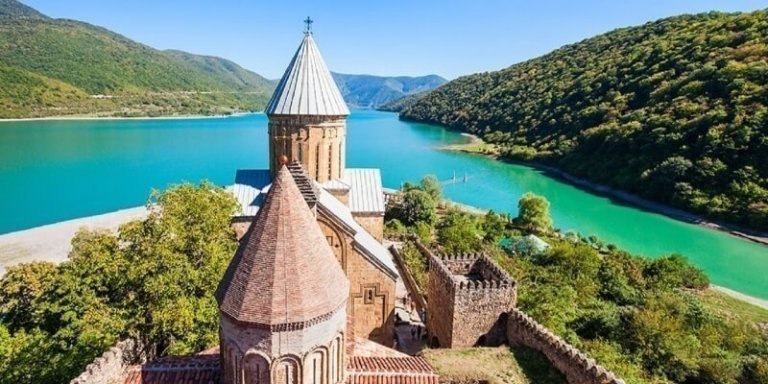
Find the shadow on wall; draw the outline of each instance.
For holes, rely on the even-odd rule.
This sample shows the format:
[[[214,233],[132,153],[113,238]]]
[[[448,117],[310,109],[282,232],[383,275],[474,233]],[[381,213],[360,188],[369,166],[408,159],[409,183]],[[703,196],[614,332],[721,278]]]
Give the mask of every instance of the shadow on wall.
[[[476,347],[496,347],[507,344],[507,323],[509,315],[506,312],[499,315],[499,317],[486,334],[480,336],[477,341],[473,346]]]
[[[365,338],[375,341],[386,346],[391,347],[394,345],[395,337],[395,330],[394,326],[395,322],[395,314],[393,309],[387,317],[386,322],[385,320],[384,325],[373,329]]]
[[[510,349],[514,356],[525,376],[529,378],[531,383],[544,384],[563,384],[567,383],[565,376],[556,369],[547,359],[543,354],[527,347],[514,347]]]

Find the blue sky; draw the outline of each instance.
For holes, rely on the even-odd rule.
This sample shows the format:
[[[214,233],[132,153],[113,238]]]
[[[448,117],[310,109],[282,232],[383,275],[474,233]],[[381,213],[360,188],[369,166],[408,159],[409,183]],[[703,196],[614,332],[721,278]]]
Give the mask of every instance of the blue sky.
[[[514,63],[544,54],[554,49],[612,29],[639,24],[668,16],[714,10],[727,11],[748,11],[768,7],[766,0],[595,0],[591,1],[565,0],[444,0],[438,1],[406,0],[302,1],[208,0],[21,0],[51,17],[76,19],[107,28],[155,48],[176,49],[228,58],[247,68],[270,78],[279,78],[302,37],[303,19],[309,15],[315,20],[314,28],[315,38],[329,67],[336,72],[384,75],[419,75],[435,73],[450,79],[461,75],[504,68]]]

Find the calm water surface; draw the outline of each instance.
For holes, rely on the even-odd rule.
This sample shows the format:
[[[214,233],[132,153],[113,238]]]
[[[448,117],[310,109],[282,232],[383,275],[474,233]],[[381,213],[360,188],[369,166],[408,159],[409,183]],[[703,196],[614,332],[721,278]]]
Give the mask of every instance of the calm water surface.
[[[68,219],[103,213],[144,204],[151,188],[162,188],[174,183],[207,179],[222,185],[231,184],[236,168],[267,167],[266,117],[262,114],[219,119],[0,122],[0,234]],[[541,194],[550,199],[555,225],[565,230],[576,230],[586,235],[595,235],[639,255],[654,257],[674,252],[683,254],[707,272],[715,283],[757,297],[768,298],[768,248],[719,232],[684,223],[624,205],[550,178],[529,167],[506,164],[477,156],[437,151],[436,146],[466,141],[464,137],[435,126],[399,122],[396,114],[357,110],[349,119],[348,146],[348,167],[381,167],[385,186],[397,189],[403,181],[420,179],[424,174],[435,174],[442,180],[467,176],[468,182],[446,185],[445,194],[454,201],[516,214],[516,201],[526,190]]]

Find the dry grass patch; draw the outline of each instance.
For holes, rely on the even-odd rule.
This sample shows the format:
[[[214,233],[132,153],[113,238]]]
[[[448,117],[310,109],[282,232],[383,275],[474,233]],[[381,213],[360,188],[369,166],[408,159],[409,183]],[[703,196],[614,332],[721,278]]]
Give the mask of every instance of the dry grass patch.
[[[541,355],[529,350],[517,351],[512,351],[507,347],[492,348],[435,349],[428,349],[423,352],[424,356],[432,365],[441,376],[441,381],[486,381],[493,384],[564,383],[545,359]]]

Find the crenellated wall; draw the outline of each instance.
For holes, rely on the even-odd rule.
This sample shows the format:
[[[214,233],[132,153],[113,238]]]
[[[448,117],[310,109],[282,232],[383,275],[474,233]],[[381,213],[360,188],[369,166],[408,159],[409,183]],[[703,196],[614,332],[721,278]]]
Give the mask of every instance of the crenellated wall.
[[[428,306],[427,326],[431,344],[443,347],[470,347],[480,345],[499,345],[505,342],[506,338],[505,320],[507,311],[516,305],[516,284],[506,273],[484,254],[478,253],[466,253],[437,256],[417,242],[417,247],[429,260]]]
[[[111,384],[122,377],[124,370],[130,365],[138,362],[136,343],[131,339],[127,339],[119,342],[99,357],[86,367],[85,371],[76,378],[70,381],[70,384]]]
[[[569,384],[624,384],[624,382],[613,373],[607,370],[588,357],[581,351],[567,343],[518,309],[512,308],[507,319],[507,339],[511,346],[526,346],[544,354],[554,367],[564,374]]]

